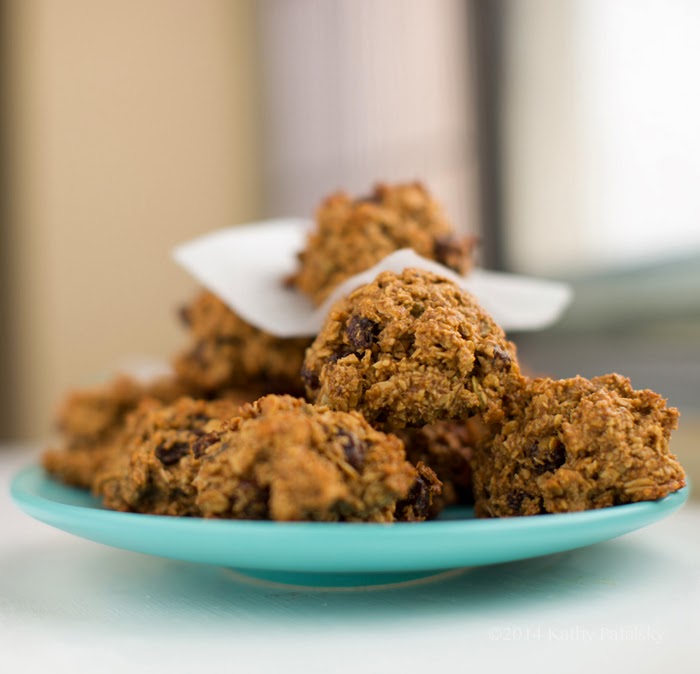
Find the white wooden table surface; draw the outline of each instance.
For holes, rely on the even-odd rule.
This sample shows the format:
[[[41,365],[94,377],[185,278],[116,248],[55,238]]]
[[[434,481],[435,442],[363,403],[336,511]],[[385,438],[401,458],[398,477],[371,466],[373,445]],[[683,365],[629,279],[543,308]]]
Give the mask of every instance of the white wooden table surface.
[[[575,551],[532,560],[466,570],[448,580],[397,589],[365,591],[328,591],[291,589],[240,580],[225,569],[149,557],[85,541],[32,520],[12,504],[7,490],[12,475],[21,467],[36,460],[35,450],[0,449],[0,671],[9,673],[154,672],[169,674],[204,672],[407,672],[443,671],[524,674],[531,672],[699,672],[700,660],[700,506],[692,502],[666,520],[622,538]]]

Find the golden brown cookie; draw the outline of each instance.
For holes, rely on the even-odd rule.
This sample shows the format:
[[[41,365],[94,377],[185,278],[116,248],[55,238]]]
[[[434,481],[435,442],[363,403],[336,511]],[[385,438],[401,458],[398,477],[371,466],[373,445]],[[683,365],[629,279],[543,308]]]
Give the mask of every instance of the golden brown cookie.
[[[268,396],[244,408],[239,416],[201,440],[207,443],[194,484],[197,491],[196,503],[205,517],[250,519],[389,522],[396,520],[412,521],[426,519],[433,494],[439,493],[439,482],[431,470],[422,465],[416,469],[406,460],[403,446],[399,438],[376,431],[357,413],[334,412],[288,396]]]
[[[178,399],[173,405],[164,405],[152,399],[143,400],[136,410],[129,415],[121,440],[120,450],[104,463],[94,479],[93,492],[102,498],[105,506],[117,510],[164,515],[199,515],[195,503],[195,491],[192,482],[197,472],[206,442],[206,435],[220,428],[224,420],[233,416],[240,408],[229,400],[202,401],[185,397]]]
[[[169,403],[185,393],[185,388],[171,376],[145,384],[125,375],[121,375],[106,384],[69,393],[61,403],[57,415],[57,428],[61,437],[60,446],[47,449],[42,458],[43,467],[56,478],[71,485],[89,488],[96,473],[118,445],[117,440],[123,428],[126,417],[144,398],[149,397]]]
[[[302,393],[302,386],[299,374],[305,351],[311,340],[304,338],[286,339],[278,338],[256,328],[242,319],[212,293],[204,291],[187,307],[180,313],[189,330],[191,345],[174,360],[174,367],[179,378],[189,387],[207,394],[219,395],[221,390],[231,388],[256,388],[261,392]]]
[[[443,264],[460,273],[466,272],[471,265],[471,258],[476,239],[471,236],[458,236],[439,205],[419,182],[390,186],[380,183],[368,197],[353,199],[343,192],[336,193],[326,199],[317,212],[315,229],[309,235],[305,249],[299,255],[299,269],[290,282],[313,299],[315,304],[321,304],[334,288],[348,278],[373,266],[388,255],[402,248],[411,248],[420,255]]]
[[[479,443],[473,459],[475,504],[478,516],[507,516],[576,511],[661,498],[685,485],[684,471],[669,449],[670,432],[677,427],[678,410],[666,406],[666,401],[653,391],[632,389],[629,380],[615,373],[589,380],[579,377],[564,380],[536,379],[530,382],[512,402],[508,420],[494,436]]]
[[[506,339],[502,330],[481,307],[475,298],[450,281],[422,270],[408,269],[402,273],[386,272],[334,305],[321,332],[307,352],[302,373],[309,399],[340,411],[359,410],[374,426],[393,431],[410,425],[418,427],[444,420],[464,420],[479,413],[490,423],[501,419],[503,401],[521,382],[514,346]]]

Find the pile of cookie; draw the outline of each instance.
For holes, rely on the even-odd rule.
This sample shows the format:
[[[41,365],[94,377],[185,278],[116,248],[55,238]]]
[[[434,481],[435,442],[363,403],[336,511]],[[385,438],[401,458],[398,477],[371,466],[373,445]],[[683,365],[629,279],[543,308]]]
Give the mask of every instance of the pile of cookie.
[[[661,498],[685,485],[684,472],[668,445],[679,414],[654,392],[633,390],[627,378],[612,374],[590,380],[531,378],[521,372],[515,347],[475,298],[448,279],[420,269],[384,272],[333,305],[316,339],[281,339],[250,325],[207,290],[180,312],[190,338],[187,347],[172,359],[172,375],[145,384],[123,375],[99,389],[73,392],[63,402],[58,414],[59,446],[45,451],[42,464],[50,474],[69,484],[91,489],[108,508],[139,513],[220,518],[373,522],[420,521],[437,516],[445,506],[473,502],[477,516],[494,517],[575,511]],[[371,267],[392,252],[407,247],[460,273],[468,273],[475,245],[474,237],[457,235],[437,203],[421,184],[378,185],[369,197],[354,199],[340,192],[322,202],[294,275],[285,281],[319,305],[344,280]]]

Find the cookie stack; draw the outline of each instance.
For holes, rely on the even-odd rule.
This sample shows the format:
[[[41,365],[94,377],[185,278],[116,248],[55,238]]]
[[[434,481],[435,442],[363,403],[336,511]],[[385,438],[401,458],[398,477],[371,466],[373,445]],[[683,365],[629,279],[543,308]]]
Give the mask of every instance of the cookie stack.
[[[60,447],[44,453],[45,469],[67,483],[92,489],[109,508],[143,513],[224,518],[327,521],[418,521],[435,516],[446,506],[473,500],[478,516],[506,516],[582,510],[662,497],[685,485],[684,472],[667,445],[679,413],[652,391],[636,391],[620,375],[568,380],[529,379],[521,372],[514,346],[474,297],[447,279],[420,269],[407,269],[400,273],[386,271],[335,304],[316,339],[279,339],[247,323],[210,292],[204,292],[180,313],[191,338],[188,347],[173,359],[173,376],[147,385],[122,377],[100,389],[70,394],[59,411]],[[420,184],[378,186],[370,196],[354,200],[341,192],[323,201],[294,275],[286,281],[320,305],[341,282],[406,246],[462,274],[471,267],[474,238],[457,236],[438,204]]]

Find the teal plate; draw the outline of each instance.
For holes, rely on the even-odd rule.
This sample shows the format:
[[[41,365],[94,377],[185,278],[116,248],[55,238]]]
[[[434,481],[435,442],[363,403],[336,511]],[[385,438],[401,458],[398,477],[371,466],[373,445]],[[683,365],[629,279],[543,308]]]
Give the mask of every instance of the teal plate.
[[[471,509],[449,509],[439,520],[422,523],[371,524],[363,523],[314,523],[214,520],[123,513],[106,510],[88,492],[56,483],[39,467],[27,467],[16,475],[11,486],[12,496],[21,509],[38,520],[81,537],[115,547],[168,558],[229,567],[257,579],[302,585],[331,586],[373,585],[409,581],[463,567],[492,564],[540,556],[582,547],[623,535],[664,518],[680,508],[689,496],[689,486],[657,501],[637,503],[584,512],[486,520],[475,520]]]

